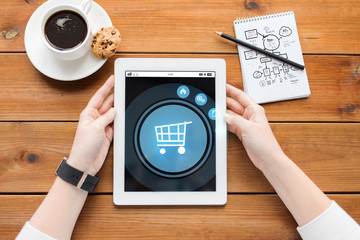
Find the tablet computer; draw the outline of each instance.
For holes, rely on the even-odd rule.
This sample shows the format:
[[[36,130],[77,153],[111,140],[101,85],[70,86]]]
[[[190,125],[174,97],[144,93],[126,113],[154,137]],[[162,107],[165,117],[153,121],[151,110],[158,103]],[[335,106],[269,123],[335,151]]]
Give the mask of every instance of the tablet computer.
[[[118,58],[115,62],[115,106],[117,114],[114,124],[114,169],[113,200],[116,205],[217,205],[226,204],[227,198],[226,151],[227,131],[223,116],[226,110],[226,62],[222,59],[135,59]]]

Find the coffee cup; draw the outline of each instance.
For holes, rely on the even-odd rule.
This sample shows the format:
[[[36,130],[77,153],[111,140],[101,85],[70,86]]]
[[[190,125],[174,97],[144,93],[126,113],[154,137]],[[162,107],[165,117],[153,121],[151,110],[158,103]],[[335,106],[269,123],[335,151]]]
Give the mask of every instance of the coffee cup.
[[[57,5],[47,11],[43,16],[41,20],[40,35],[44,44],[49,50],[53,54],[57,57],[63,60],[73,60],[81,57],[91,49],[92,37],[91,27],[87,16],[92,6],[92,0],[83,0],[79,6],[67,5]]]

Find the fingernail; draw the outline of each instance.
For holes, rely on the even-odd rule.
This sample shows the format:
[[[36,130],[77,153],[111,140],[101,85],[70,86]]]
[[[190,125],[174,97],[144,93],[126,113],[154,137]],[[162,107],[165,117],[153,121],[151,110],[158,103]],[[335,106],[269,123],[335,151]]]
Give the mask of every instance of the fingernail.
[[[116,109],[114,108],[110,108],[109,111],[110,113],[115,114],[116,113]]]

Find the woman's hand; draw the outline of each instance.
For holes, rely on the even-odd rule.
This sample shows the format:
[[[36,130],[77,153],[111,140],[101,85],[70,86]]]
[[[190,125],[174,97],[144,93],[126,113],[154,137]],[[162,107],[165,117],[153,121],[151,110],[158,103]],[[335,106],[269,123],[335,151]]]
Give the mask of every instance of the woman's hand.
[[[227,87],[227,104],[228,110],[224,117],[229,131],[237,135],[242,142],[246,150],[248,155],[256,167],[263,171],[271,161],[272,160],[277,158],[283,154],[282,150],[274,136],[267,119],[263,107],[254,102],[250,97],[240,90],[228,84]]]
[[[70,165],[79,170],[86,172],[91,175],[96,175],[102,166],[106,157],[111,142],[113,138],[113,125],[111,125],[116,115],[116,111],[113,107],[114,101],[114,94],[108,95],[114,85],[114,77],[112,75],[100,89],[96,92],[80,115],[78,126],[70,155],[67,161]]]

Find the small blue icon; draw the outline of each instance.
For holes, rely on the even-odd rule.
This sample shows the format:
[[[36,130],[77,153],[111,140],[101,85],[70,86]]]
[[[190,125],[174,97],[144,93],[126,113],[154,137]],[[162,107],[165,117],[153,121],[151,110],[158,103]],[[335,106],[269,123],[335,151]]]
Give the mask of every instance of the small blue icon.
[[[184,146],[185,146],[186,132],[186,125],[192,123],[191,121],[187,122],[185,122],[187,121],[179,123],[171,124],[156,126],[155,125],[155,129],[157,141],[157,147],[161,147],[160,150],[161,155],[166,153],[166,149],[163,147],[174,147],[172,146],[178,147],[178,153],[180,154],[184,154],[186,150]]]
[[[209,110],[208,115],[210,119],[215,120],[216,118],[216,113],[215,108],[213,108]]]
[[[178,87],[177,91],[177,95],[181,98],[187,98],[189,96],[190,92],[189,88],[187,86],[181,85],[183,86]]]
[[[200,93],[196,95],[195,100],[196,103],[201,106],[206,104],[207,100],[207,98],[205,94],[201,93]]]

